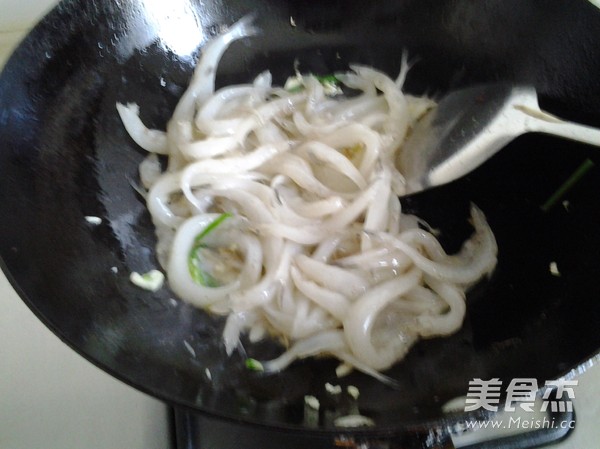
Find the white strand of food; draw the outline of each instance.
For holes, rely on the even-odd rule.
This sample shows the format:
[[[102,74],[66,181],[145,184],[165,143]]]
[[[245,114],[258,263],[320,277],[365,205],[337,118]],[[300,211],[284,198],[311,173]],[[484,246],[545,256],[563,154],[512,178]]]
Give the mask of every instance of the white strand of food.
[[[265,256],[263,265],[265,272],[260,282],[250,288],[237,290],[230,295],[232,310],[248,310],[265,304],[271,301],[279,289],[282,284],[286,283],[289,277],[289,270],[293,256],[300,250],[300,246],[292,242],[285,242],[281,239],[277,238],[263,238],[263,249]]]
[[[343,294],[333,291],[321,286],[305,277],[296,267],[292,266],[290,271],[292,279],[296,288],[308,298],[327,311],[338,320],[342,321],[348,309],[350,303]]]
[[[426,337],[443,335],[447,335],[452,333],[459,329],[462,324],[466,310],[466,306],[464,292],[454,285],[442,282],[430,276],[425,276],[425,283],[429,286],[445,301],[449,308],[449,311],[443,314],[423,314],[417,318],[419,335]]]
[[[383,97],[366,94],[362,94],[357,97],[341,102],[330,108],[327,112],[338,119],[342,123],[360,122],[371,117],[387,117],[387,105]]]
[[[302,111],[295,111],[292,115],[292,121],[296,128],[296,132],[301,135],[309,138],[315,136],[331,133],[340,127],[344,125],[344,121],[340,120],[334,122],[322,120],[314,120],[318,117],[311,117],[313,121],[309,121]],[[322,121],[328,123],[326,124],[321,123]]]
[[[368,127],[358,123],[353,123],[338,129],[333,133],[322,137],[322,141],[328,145],[337,148],[352,148],[362,144],[362,156],[359,168],[360,173],[369,181],[369,176],[373,171],[381,149],[381,137],[374,131]]]
[[[308,76],[303,78],[303,82],[307,96],[303,111],[306,116],[316,116],[324,106],[324,102],[326,99],[324,89],[321,83],[313,76]]]
[[[374,369],[381,370],[388,368],[406,353],[413,342],[412,338],[406,339],[397,335],[402,335],[402,330],[396,326],[393,334],[381,341],[379,346],[375,344],[373,338],[374,325],[377,317],[391,301],[404,295],[420,282],[422,274],[418,269],[413,269],[407,273],[391,280],[375,286],[354,302],[343,321],[344,334],[352,353],[355,357]]]
[[[231,43],[242,38],[257,34],[258,30],[252,25],[252,17],[247,16],[237,22],[226,32],[212,39],[204,46],[201,57],[197,65],[189,85],[185,92],[178,103],[173,114],[173,120],[187,120],[191,121],[195,112],[196,104],[203,104],[209,96],[214,93],[215,81],[218,64],[222,56]]]
[[[242,311],[244,312],[230,313],[227,317],[222,336],[224,345],[226,349],[226,354],[231,355],[239,343],[239,339],[241,332],[247,328],[250,328],[254,326],[260,318],[256,312],[252,311]]]
[[[273,212],[278,221],[286,225],[295,226],[310,226],[316,223],[315,219],[302,216],[289,207],[287,201],[284,201],[280,191],[276,192],[276,197],[280,201],[275,200],[272,204]]]
[[[365,189],[367,186],[367,182],[363,176],[351,161],[345,156],[332,147],[317,141],[309,141],[302,144],[296,148],[296,154],[306,154],[310,160],[311,156],[319,162],[328,165],[332,168],[353,181],[359,189]]]
[[[269,185],[265,184],[266,180],[260,179],[254,179],[248,176],[248,171],[239,177],[228,176],[226,177],[221,177],[211,185],[214,189],[219,191],[226,190],[241,190],[256,197],[267,206],[275,200],[275,193]]]
[[[361,125],[371,129],[378,129],[383,128],[383,126],[387,120],[387,113],[382,112],[380,113],[376,113],[370,114],[356,121]]]
[[[464,284],[472,283],[488,273],[491,267],[495,266],[496,255],[497,251],[496,243],[493,235],[485,223],[483,215],[477,208],[473,207],[472,212],[473,221],[476,231],[474,237],[479,243],[477,250],[473,255],[468,262],[464,260],[462,264],[452,263],[436,262],[429,259],[423,255],[416,249],[397,238],[381,233],[377,235],[383,241],[391,245],[404,253],[412,259],[414,264],[426,273],[436,278],[449,282]],[[461,259],[456,257],[448,259],[456,261]]]
[[[403,213],[398,196],[405,192],[405,179],[394,165],[407,131],[435,104],[430,98],[405,95],[402,90],[409,64],[405,53],[397,80],[373,68],[353,65],[350,72],[335,74],[342,84],[359,91],[355,97],[334,97],[313,75],[297,75],[297,91],[292,92],[273,86],[270,72],[260,73],[251,84],[224,87],[215,93],[215,73],[221,56],[232,42],[257,32],[247,17],[205,46],[189,87],[180,100],[165,133],[145,128],[134,105],[117,107],[128,132],[149,147],[156,145],[159,153],[168,154],[168,168],[162,175],[155,155],[139,167],[143,186],[150,189],[145,196],[158,236],[157,257],[167,272],[170,286],[184,301],[227,317],[223,338],[228,354],[237,349],[241,332],[248,332],[251,342],[273,334],[290,346],[279,358],[262,364],[267,371],[280,371],[298,358],[327,354],[393,387],[394,381],[379,372],[401,359],[418,339],[448,334],[459,328],[465,315],[465,290],[492,270],[496,262],[497,245],[481,211],[472,207],[472,221],[475,231],[457,254],[447,255],[433,233],[416,217]],[[218,227],[210,227],[218,219]]]
[[[262,93],[262,92],[272,88],[272,74],[268,69],[258,74],[253,81],[253,86],[256,90],[253,92],[253,96],[256,96],[260,98],[256,98],[257,102],[259,99],[265,100],[264,95],[257,96],[256,93]]]
[[[391,176],[390,171],[386,169],[382,169],[379,178],[380,181],[375,195],[376,201],[371,202],[366,211],[363,226],[365,231],[370,232],[387,231],[387,225],[389,222],[389,214],[388,205],[391,192]],[[361,250],[366,251],[372,247],[372,243],[366,232],[361,235]]]
[[[404,95],[393,80],[383,73],[370,67],[355,65],[349,66],[359,75],[371,81],[378,90],[382,91],[389,108],[389,115],[384,128],[394,139],[398,144],[404,139],[408,130],[410,122],[408,114],[408,104]]]
[[[379,266],[386,266],[389,264],[389,260],[393,257],[388,247],[377,247],[375,248],[371,248],[367,250],[363,250],[359,253],[355,253],[348,256],[336,258],[334,262],[337,266],[349,268],[359,268],[370,269]]]
[[[239,272],[238,279],[240,288],[246,288],[257,284],[260,280],[263,264],[263,249],[262,244],[256,236],[250,233],[242,232],[243,226],[237,223],[236,229],[222,229],[213,233],[209,236],[205,237],[205,242],[212,247],[227,251],[239,251],[243,257],[243,262]],[[220,267],[216,266],[217,272]],[[233,225],[229,224],[229,227]]]
[[[273,372],[280,371],[286,367],[296,359],[324,353],[329,353],[333,351],[345,349],[346,344],[343,332],[338,330],[329,330],[313,335],[310,337],[299,341],[293,345],[285,352],[276,358],[263,364],[265,372]]]
[[[291,328],[289,331],[289,336],[292,341],[298,341],[309,337],[324,330],[324,323],[328,322],[327,319],[330,316],[327,311],[317,305],[300,292],[296,290],[294,294],[294,301],[296,304]],[[333,329],[339,327],[339,321],[335,320],[335,326],[327,326],[326,329]]]
[[[147,206],[155,225],[161,225],[169,228],[176,229],[182,223],[183,218],[176,215],[169,206],[169,199],[172,194],[180,191],[180,173],[166,173],[161,178],[156,181],[149,191],[147,197]]]
[[[355,222],[361,215],[377,197],[377,193],[381,190],[382,186],[385,182],[385,179],[376,179],[371,185],[362,191],[355,197],[354,201],[350,202],[345,208],[334,214],[322,221],[322,227],[328,229],[343,229]]]
[[[412,316],[417,316],[417,321],[411,325],[411,329],[420,335],[425,336],[421,331],[419,320],[421,317],[436,316],[445,314],[449,309],[448,303],[433,291],[420,285],[416,285],[401,298],[390,304],[390,311],[399,311],[402,315],[407,317]]]
[[[398,239],[407,244],[413,247],[422,249],[427,257],[434,261],[440,261],[444,260],[450,264],[454,261],[458,261],[459,257],[455,257],[449,258],[445,251],[437,239],[429,232],[420,228],[413,228],[401,232],[397,236]]]
[[[198,110],[194,121],[198,131],[208,136],[231,135],[236,133],[237,127],[244,117],[248,109],[263,103],[272,90],[271,85],[272,78],[269,71],[264,71],[256,77],[252,84],[237,85],[224,87],[215,92],[203,102],[198,102]]]
[[[293,311],[288,312],[284,312],[277,309],[268,304],[263,307],[262,312],[271,328],[279,332],[285,336],[286,341],[298,341],[325,330],[333,330],[339,328],[340,323],[329,315],[322,309],[316,306],[312,307],[310,301],[297,293],[294,296],[295,303]]]
[[[340,80],[343,84],[352,89],[358,90],[363,92],[365,96],[375,98],[377,97],[377,91],[373,83],[369,80],[355,72],[347,72],[345,73],[336,73],[336,78]]]
[[[248,85],[240,85],[238,86],[229,86],[219,90],[200,106],[195,118],[195,124],[199,132],[215,137],[232,136],[237,129],[243,118],[238,114],[233,117],[227,118],[223,111],[227,105],[231,106],[232,101],[238,107],[251,99],[256,86]]]
[[[332,354],[341,361],[351,366],[357,370],[371,377],[392,388],[399,389],[399,385],[394,379],[382,374],[376,369],[370,366],[357,358],[347,350],[339,350],[337,351],[332,351]]]
[[[341,259],[336,259],[335,264],[342,267],[350,269],[361,269],[365,271],[369,271],[373,274],[377,270],[385,269],[392,272],[403,272],[413,264],[412,259],[407,256],[403,253],[399,251],[385,247],[381,248],[376,247],[361,253]]]
[[[263,223],[274,223],[274,217],[267,205],[259,198],[251,193],[242,190],[224,189],[205,189],[200,192],[207,195],[212,199],[223,198],[228,199],[235,203],[237,211],[244,217],[248,219],[252,226],[256,228]],[[190,192],[191,197],[190,202],[196,202],[194,195]]]
[[[306,99],[306,94],[300,93],[290,97],[275,99],[256,106],[253,108],[246,106],[244,109],[251,111],[245,113],[240,117],[232,135],[225,137],[215,137],[213,142],[230,151],[237,145],[241,146],[250,133],[259,128],[264,126],[267,122],[277,116],[291,112]],[[190,143],[186,149],[190,156],[197,154],[201,157],[212,157],[208,146],[203,140]],[[224,152],[214,152],[216,156]]]
[[[167,125],[167,140],[169,148],[169,154],[167,172],[173,173],[178,171],[188,163],[180,149],[193,140],[194,132],[193,125],[190,120],[177,120],[171,119]]]
[[[261,172],[271,176],[282,175],[286,176],[292,180],[295,184],[306,191],[314,194],[321,198],[336,196],[346,196],[329,188],[316,178],[308,162],[295,154],[288,153],[281,157],[277,157],[272,160],[261,168]]]
[[[436,105],[435,101],[427,97],[417,97],[407,94],[405,96],[407,103],[407,108],[409,112],[409,116],[412,120],[411,127],[417,121],[423,117],[427,112],[433,109]]]
[[[220,137],[208,137],[201,140],[191,141],[180,145],[179,149],[188,159],[195,160],[203,160],[219,156],[225,155],[241,148],[237,138],[234,136],[228,136]]]
[[[283,141],[288,141],[289,139],[287,135],[276,123],[270,121],[265,123],[262,127],[257,128],[252,131],[253,135],[251,136],[257,141],[257,145],[260,146],[270,144],[276,144]],[[250,138],[246,141],[250,144]],[[291,142],[289,142],[291,146]]]
[[[238,279],[229,284],[217,287],[210,287],[201,285],[197,283],[191,278],[188,267],[188,257],[190,250],[197,235],[201,232],[214,220],[220,215],[216,214],[206,214],[204,215],[197,215],[185,221],[178,229],[174,239],[167,269],[167,273],[170,285],[174,292],[184,300],[199,307],[206,307],[212,304],[226,300],[229,294],[230,294],[240,289],[240,280]]]
[[[402,89],[406,80],[409,71],[412,65],[408,61],[408,53],[405,48],[402,52],[401,61],[401,66],[400,71],[397,77],[394,81],[398,89]]]
[[[261,320],[251,324],[248,331],[248,338],[251,343],[256,343],[263,340],[267,337],[268,333],[267,324],[265,321],[264,317],[261,316]]]
[[[317,245],[313,252],[312,251],[311,258],[314,260],[325,263],[332,259],[333,254],[337,251],[340,244],[344,239],[344,235],[336,235],[325,239]]]
[[[343,268],[320,261],[303,254],[300,254],[295,257],[294,261],[297,267],[310,279],[329,289],[340,293],[348,298],[354,298],[363,293],[369,288],[369,280],[364,276]]]
[[[134,103],[129,103],[125,105],[117,102],[116,107],[122,122],[126,130],[131,137],[137,144],[148,152],[162,154],[168,154],[167,136],[165,132],[148,128],[144,125],[139,116],[139,106]]]
[[[158,157],[155,153],[151,153],[140,163],[139,168],[139,172],[140,180],[142,184],[145,189],[149,189],[160,177],[162,173],[160,163]]]
[[[330,237],[337,234],[337,231],[322,227],[317,224],[299,227],[280,223],[270,223],[256,226],[260,234],[276,236],[299,244],[308,246],[317,244]]]
[[[191,163],[183,169],[181,177],[182,184],[193,184],[193,178],[195,174],[203,175],[207,173],[214,174],[234,174],[246,172],[253,170],[261,166],[277,155],[290,149],[286,141],[280,145],[267,145],[259,147],[250,152],[243,155],[219,159],[209,159],[201,160]]]
[[[388,232],[393,235],[398,233],[400,229],[400,220],[402,207],[399,198],[394,191],[394,195],[390,195],[388,201],[388,215],[389,221],[387,225]]]
[[[344,208],[346,203],[343,199],[338,196],[332,196],[314,201],[306,201],[296,192],[292,192],[291,189],[276,189],[277,195],[283,206],[289,207],[292,211],[310,222],[315,219],[319,219],[337,212]],[[282,221],[284,221],[282,216]]]

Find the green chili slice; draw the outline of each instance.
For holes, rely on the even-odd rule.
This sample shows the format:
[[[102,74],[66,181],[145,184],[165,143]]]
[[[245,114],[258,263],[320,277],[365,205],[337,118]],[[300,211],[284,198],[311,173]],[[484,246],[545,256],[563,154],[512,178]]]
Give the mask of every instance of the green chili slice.
[[[203,243],[203,239],[218,227],[228,218],[233,215],[229,213],[223,213],[209,224],[195,237],[193,245],[188,254],[188,270],[194,282],[203,286],[210,287],[217,287],[219,284],[210,274],[202,270],[198,253],[198,250],[207,246]]]

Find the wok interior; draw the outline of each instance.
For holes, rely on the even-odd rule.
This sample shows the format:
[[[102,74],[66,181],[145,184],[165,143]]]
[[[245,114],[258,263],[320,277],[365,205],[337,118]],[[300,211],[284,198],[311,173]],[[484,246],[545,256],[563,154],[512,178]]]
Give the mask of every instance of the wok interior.
[[[451,337],[420,342],[405,359],[386,373],[400,384],[397,391],[357,372],[338,380],[333,359],[303,360],[279,375],[265,376],[244,369],[244,358],[268,359],[282,350],[275,342],[244,343],[246,354],[238,353],[227,359],[220,339],[224,321],[175,300],[167,288],[153,294],[133,287],[128,278],[131,271],[146,271],[155,267],[153,227],[141,198],[132,187],[143,152],[128,138],[115,110],[115,102],[137,101],[146,125],[163,128],[192,71],[190,59],[167,48],[161,34],[171,19],[160,16],[154,28],[137,16],[149,14],[143,2],[132,2],[126,9],[77,1],[61,4],[25,41],[2,74],[0,96],[4,117],[0,131],[2,228],[1,251],[5,270],[22,296],[42,320],[77,351],[117,377],[164,400],[221,416],[276,425],[303,426],[304,395],[321,397],[324,411],[341,406],[326,398],[325,382],[359,387],[359,410],[382,427],[441,418],[441,404],[466,393],[470,379],[529,377],[554,379],[596,352],[600,345],[600,312],[598,212],[600,208],[600,173],[597,167],[567,194],[568,206],[560,204],[545,214],[539,207],[586,157],[600,165],[597,149],[540,135],[522,136],[470,176],[448,186],[403,200],[404,209],[420,214],[440,231],[445,248],[455,249],[469,233],[468,208],[472,201],[484,211],[499,243],[499,264],[493,276],[470,292],[464,328]],[[198,16],[197,24],[206,38],[253,10],[263,35],[232,46],[223,59],[218,78],[219,85],[248,81],[267,68],[282,83],[299,60],[301,71],[327,74],[357,61],[396,74],[404,48],[417,60],[406,81],[409,92],[434,94],[483,80],[534,84],[541,96],[542,106],[563,117],[600,126],[600,46],[593,37],[600,24],[600,14],[587,2],[548,1],[544,3],[513,1],[385,1],[372,5],[363,1],[286,2],[255,0],[185,4]],[[146,32],[147,48],[135,48],[134,41]],[[83,217],[100,216],[103,224],[92,227]],[[550,274],[549,263],[556,262],[561,276]]]

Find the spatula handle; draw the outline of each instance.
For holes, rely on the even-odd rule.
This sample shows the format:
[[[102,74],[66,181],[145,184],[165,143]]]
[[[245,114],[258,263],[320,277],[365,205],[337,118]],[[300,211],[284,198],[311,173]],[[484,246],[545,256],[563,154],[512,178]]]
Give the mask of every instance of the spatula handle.
[[[600,129],[571,122],[556,119],[551,121],[528,115],[527,127],[529,131],[545,133],[596,146],[600,146]]]

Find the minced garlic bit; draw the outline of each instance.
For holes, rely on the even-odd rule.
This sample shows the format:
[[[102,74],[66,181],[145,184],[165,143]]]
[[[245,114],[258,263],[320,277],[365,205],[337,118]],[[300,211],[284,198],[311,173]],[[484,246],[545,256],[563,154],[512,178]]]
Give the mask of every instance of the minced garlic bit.
[[[552,261],[549,266],[550,273],[555,276],[560,277],[561,275],[561,274],[558,269],[557,263],[554,261]]]
[[[451,399],[441,406],[442,412],[447,414],[452,413],[464,411],[465,406],[467,397],[463,396],[459,396]]]
[[[346,363],[342,363],[336,367],[335,372],[337,377],[340,378],[345,376],[349,374],[353,371],[353,367],[350,364]]]
[[[163,273],[154,269],[146,273],[142,274],[133,271],[130,275],[130,281],[135,285],[143,289],[154,292],[160,289],[163,285],[165,277]]]
[[[339,427],[366,427],[375,425],[374,421],[370,418],[362,415],[347,415],[339,417],[334,420],[334,426]]]
[[[348,385],[347,387],[347,391],[350,396],[356,400],[357,400],[360,394],[360,392],[358,388],[356,386],[352,385]]]
[[[310,395],[306,395],[304,398],[305,404],[311,408],[315,410],[319,410],[320,406],[320,403],[318,399],[314,396]]]
[[[86,216],[84,217],[87,222],[93,225],[99,225],[102,223],[102,219],[100,217],[94,216]]]
[[[342,390],[342,387],[339,385],[333,385],[330,383],[326,383],[325,386],[326,391],[331,394],[334,395],[341,394]]]
[[[190,354],[194,357],[196,357],[196,353],[194,349],[191,345],[190,343],[189,343],[185,340],[183,340],[183,342],[186,348]]]

